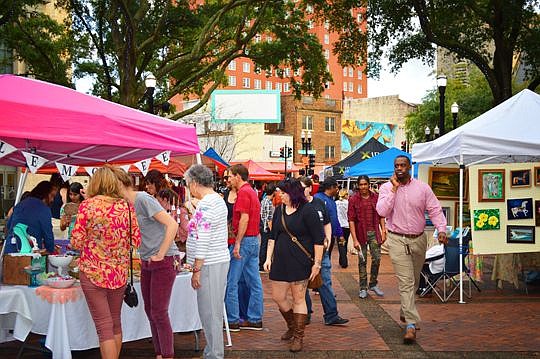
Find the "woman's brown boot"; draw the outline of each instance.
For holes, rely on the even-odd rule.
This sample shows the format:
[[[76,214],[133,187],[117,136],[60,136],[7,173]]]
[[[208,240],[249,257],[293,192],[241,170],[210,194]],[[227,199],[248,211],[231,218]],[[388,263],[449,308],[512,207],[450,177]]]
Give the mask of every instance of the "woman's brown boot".
[[[298,352],[302,350],[303,346],[303,342],[305,325],[307,314],[294,313],[294,326],[295,324],[294,330],[293,339],[290,346],[290,352]]]
[[[290,310],[286,312],[280,311],[287,324],[288,330],[281,336],[281,340],[289,340],[293,338],[294,330],[294,320],[293,311],[291,308]]]

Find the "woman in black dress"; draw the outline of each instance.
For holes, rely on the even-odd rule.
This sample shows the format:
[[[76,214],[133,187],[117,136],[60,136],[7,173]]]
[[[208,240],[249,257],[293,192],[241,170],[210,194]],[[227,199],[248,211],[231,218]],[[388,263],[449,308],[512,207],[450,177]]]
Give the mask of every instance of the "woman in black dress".
[[[296,352],[302,350],[305,324],[307,313],[305,298],[308,280],[313,279],[320,271],[323,252],[324,233],[322,225],[317,214],[312,205],[308,203],[301,185],[297,179],[286,179],[278,184],[279,192],[282,198],[283,205],[276,208],[273,218],[271,237],[268,242],[267,257],[264,267],[265,271],[270,271],[269,277],[272,282],[272,296],[287,323],[288,330],[280,339],[285,340],[293,339],[289,351]],[[281,222],[284,221],[289,231],[310,254],[314,262],[304,253],[298,244],[294,243]],[[288,297],[289,289],[292,295],[292,303]]]

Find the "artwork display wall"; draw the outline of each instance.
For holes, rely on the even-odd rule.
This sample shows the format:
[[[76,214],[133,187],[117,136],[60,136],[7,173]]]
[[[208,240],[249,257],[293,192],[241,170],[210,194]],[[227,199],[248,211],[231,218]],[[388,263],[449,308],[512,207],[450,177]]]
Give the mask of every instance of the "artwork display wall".
[[[397,125],[393,124],[350,120],[345,120],[342,125],[341,142],[342,143],[341,150],[342,153],[349,153],[354,151],[366,143],[369,139],[373,138],[388,147],[396,147],[395,140]]]

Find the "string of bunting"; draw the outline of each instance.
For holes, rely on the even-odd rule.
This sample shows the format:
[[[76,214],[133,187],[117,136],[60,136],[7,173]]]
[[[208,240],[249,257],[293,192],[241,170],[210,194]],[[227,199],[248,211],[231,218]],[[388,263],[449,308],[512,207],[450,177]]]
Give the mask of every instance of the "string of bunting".
[[[20,150],[25,158],[27,166],[31,173],[35,174],[43,165],[49,162],[49,160],[34,153],[24,151]],[[76,173],[80,166],[58,162],[54,162],[63,180],[66,181],[76,174]],[[4,157],[18,150],[17,148],[4,141],[0,140],[0,158]],[[152,158],[144,159],[133,164],[145,177],[149,169]],[[171,151],[163,151],[154,157],[166,166],[169,165]],[[84,168],[90,177],[91,177],[100,166],[91,167],[86,165]],[[118,166],[127,172],[131,166],[131,164]]]

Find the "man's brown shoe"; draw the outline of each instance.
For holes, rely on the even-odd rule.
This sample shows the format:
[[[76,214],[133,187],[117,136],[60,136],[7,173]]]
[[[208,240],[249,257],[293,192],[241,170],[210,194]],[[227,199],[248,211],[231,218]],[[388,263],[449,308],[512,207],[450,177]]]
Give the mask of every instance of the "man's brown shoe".
[[[403,340],[404,344],[409,344],[407,345],[413,344],[416,340],[416,331],[415,327],[409,326],[406,329],[406,331]]]

